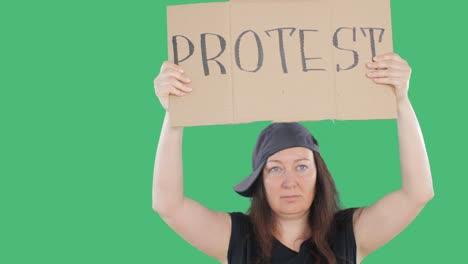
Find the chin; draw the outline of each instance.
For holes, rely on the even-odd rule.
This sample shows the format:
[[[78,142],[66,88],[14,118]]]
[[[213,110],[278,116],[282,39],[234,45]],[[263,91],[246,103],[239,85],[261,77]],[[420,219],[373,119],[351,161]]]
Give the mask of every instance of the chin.
[[[289,207],[285,206],[281,208],[280,212],[283,214],[302,214],[306,212],[307,210],[308,209],[296,206],[293,206]]]

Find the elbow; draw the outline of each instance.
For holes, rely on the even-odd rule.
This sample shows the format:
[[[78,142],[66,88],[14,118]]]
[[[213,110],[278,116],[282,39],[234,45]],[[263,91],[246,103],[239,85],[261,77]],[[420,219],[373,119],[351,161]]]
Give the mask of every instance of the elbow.
[[[416,204],[420,205],[424,205],[434,198],[434,191],[432,187],[431,188],[425,191],[419,190],[417,192],[413,191],[414,192],[408,191],[405,192],[408,198],[408,201],[411,201]]]
[[[153,193],[152,206],[153,211],[154,211],[159,214],[161,212],[164,210],[164,206],[162,205],[164,205],[161,200],[154,196],[156,195]]]
[[[156,206],[153,204],[152,208],[154,212],[155,212],[162,218],[168,217],[167,216],[169,211],[168,210],[161,207],[160,206]]]
[[[171,198],[166,196],[168,195],[161,192],[157,192],[154,190],[153,189],[152,200],[152,207],[153,211],[162,216],[162,215],[166,214],[166,212],[170,206],[168,202],[170,199]]]
[[[169,217],[174,214],[175,211],[177,211],[176,209],[182,207],[178,204],[174,203],[168,204],[170,203],[153,202],[152,207],[153,211],[155,211],[161,218],[165,218]]]
[[[167,217],[173,214],[175,210],[182,207],[184,203],[185,197],[182,195],[174,195],[178,193],[178,192],[157,191],[153,191],[152,200],[152,209],[162,217]]]
[[[427,202],[428,202],[434,198],[435,194],[433,189],[431,189],[431,190],[427,196],[426,198]]]
[[[433,199],[435,194],[434,191],[432,184],[431,183],[430,189],[429,187],[427,191],[426,191],[424,196],[423,197],[426,202],[428,202]]]
[[[166,207],[162,205],[160,204],[162,203],[153,202],[152,207],[153,211],[162,216],[167,214],[167,205]]]
[[[159,212],[160,208],[153,202],[152,206],[152,210],[157,213]]]
[[[429,201],[433,199],[435,194],[433,189],[431,189],[427,191],[427,192],[419,194],[416,196],[415,196],[414,200],[419,204],[424,205],[428,203],[429,203]]]

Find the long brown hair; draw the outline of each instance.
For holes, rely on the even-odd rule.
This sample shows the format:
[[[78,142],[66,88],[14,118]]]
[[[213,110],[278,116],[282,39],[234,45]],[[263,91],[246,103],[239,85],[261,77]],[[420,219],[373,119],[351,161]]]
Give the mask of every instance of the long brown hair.
[[[313,246],[309,250],[314,257],[315,263],[324,264],[336,264],[337,260],[330,246],[331,232],[331,227],[334,215],[340,208],[340,202],[338,193],[333,179],[324,161],[318,152],[313,151],[315,164],[317,169],[317,177],[315,189],[315,196],[311,205],[309,213],[308,222],[312,235],[309,239],[311,240]],[[255,188],[251,200],[251,205],[247,212],[252,222],[253,226],[255,239],[258,241],[260,251],[256,263],[271,263],[271,253],[273,242],[273,228],[275,225],[272,210],[267,201],[262,175],[260,175],[254,187]]]

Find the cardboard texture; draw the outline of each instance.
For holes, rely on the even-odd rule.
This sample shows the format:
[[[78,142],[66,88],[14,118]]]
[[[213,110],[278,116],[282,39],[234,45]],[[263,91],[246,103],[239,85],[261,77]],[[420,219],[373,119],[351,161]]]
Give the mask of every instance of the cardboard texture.
[[[189,126],[244,123],[270,120],[274,122],[287,121],[311,121],[329,119],[342,120],[389,119],[397,117],[395,96],[391,86],[375,83],[364,75],[368,70],[365,65],[377,54],[393,51],[390,6],[390,0],[242,0],[232,0],[228,2],[167,6],[168,24],[168,44],[169,60],[181,66],[191,78],[193,91],[186,96],[180,97],[171,95],[169,99],[169,113],[172,126]]]

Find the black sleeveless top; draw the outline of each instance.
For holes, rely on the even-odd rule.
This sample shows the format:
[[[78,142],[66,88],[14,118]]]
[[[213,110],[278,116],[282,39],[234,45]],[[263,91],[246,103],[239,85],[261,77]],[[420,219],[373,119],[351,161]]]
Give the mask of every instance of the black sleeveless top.
[[[253,237],[253,228],[248,216],[241,212],[229,212],[232,221],[231,234],[228,251],[228,264],[252,264],[256,259],[257,253],[259,249],[257,242]],[[356,264],[356,246],[352,220],[353,212],[358,208],[349,208],[336,212],[333,224],[334,233],[330,246],[337,258],[337,264]],[[293,250],[284,245],[274,237],[272,252],[272,264],[291,264],[314,263],[313,255],[309,251],[312,245],[310,240],[306,240],[301,244],[299,252]]]

